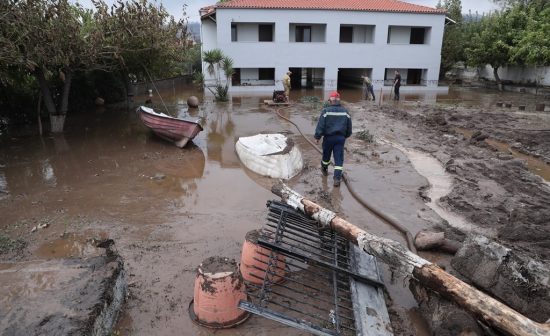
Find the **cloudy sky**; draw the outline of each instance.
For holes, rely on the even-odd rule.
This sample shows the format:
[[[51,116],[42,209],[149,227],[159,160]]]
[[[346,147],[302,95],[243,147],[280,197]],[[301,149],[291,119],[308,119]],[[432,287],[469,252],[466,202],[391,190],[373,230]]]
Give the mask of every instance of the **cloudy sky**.
[[[187,6],[186,11],[190,21],[199,21],[199,16],[198,12],[200,8],[209,5],[213,4],[218,0],[156,0],[156,2],[163,4],[174,17],[179,18],[182,16],[182,7],[185,2]],[[473,12],[477,11],[481,13],[497,8],[491,0],[462,0],[463,13],[467,13],[470,9]],[[407,2],[434,7],[438,1],[436,0],[405,0]],[[74,2],[78,2],[87,7],[91,7],[91,0],[74,0]],[[108,3],[113,3],[115,0],[107,0]]]

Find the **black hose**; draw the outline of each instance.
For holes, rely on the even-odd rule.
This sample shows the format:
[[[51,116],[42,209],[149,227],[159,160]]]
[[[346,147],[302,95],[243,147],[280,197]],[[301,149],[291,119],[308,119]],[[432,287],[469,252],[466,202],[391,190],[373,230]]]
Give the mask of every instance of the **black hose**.
[[[409,230],[403,225],[399,223],[394,219],[386,215],[365,200],[356,192],[351,183],[347,177],[347,173],[343,173],[343,180],[345,184],[353,198],[371,213],[384,222],[388,224],[394,228],[401,233],[406,240],[408,247],[410,251],[416,254],[417,253],[416,249],[414,245],[413,237]],[[322,152],[309,138],[305,136],[297,124],[281,114],[280,111],[284,109],[290,108],[290,106],[286,107],[275,109],[276,114],[281,118],[285,120],[294,125],[302,137],[315,149],[322,155]]]

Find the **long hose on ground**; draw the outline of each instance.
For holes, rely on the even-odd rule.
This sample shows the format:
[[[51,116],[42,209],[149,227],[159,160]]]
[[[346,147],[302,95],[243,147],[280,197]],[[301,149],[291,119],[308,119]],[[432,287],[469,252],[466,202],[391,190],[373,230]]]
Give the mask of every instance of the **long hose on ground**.
[[[386,215],[379,210],[371,204],[365,200],[356,192],[347,176],[347,173],[343,172],[343,180],[345,184],[353,198],[371,213],[400,232],[406,240],[408,247],[410,251],[416,254],[417,253],[416,249],[414,245],[413,237],[409,230],[403,225],[399,223],[394,219]],[[298,131],[303,138],[318,152],[322,155],[322,151],[307,137],[303,133],[296,123],[295,123],[288,118],[281,114],[280,111],[291,107],[289,106],[287,107],[279,108],[275,110],[276,114],[281,118],[287,121],[293,125]]]

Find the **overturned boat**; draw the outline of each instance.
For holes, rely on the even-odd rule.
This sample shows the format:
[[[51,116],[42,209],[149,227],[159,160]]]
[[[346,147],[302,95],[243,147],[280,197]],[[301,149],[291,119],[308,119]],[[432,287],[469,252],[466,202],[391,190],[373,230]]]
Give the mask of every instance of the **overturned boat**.
[[[301,153],[294,143],[291,139],[282,134],[260,134],[253,136],[239,138],[236,144],[236,150],[240,160],[247,168],[261,175],[273,178],[290,179],[299,173],[303,167],[303,161]]]
[[[143,106],[139,106],[137,111],[144,125],[153,131],[158,136],[166,140],[174,143],[177,147],[182,148],[200,132],[204,129],[200,123],[200,119],[195,120],[191,120],[175,118],[166,114],[154,111],[153,109]]]

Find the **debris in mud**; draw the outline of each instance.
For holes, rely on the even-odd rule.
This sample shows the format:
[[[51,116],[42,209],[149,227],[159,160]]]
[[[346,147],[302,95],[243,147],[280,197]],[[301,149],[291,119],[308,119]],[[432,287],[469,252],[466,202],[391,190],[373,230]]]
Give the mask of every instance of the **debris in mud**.
[[[47,223],[42,223],[38,225],[37,228],[39,229],[43,229],[48,227],[50,225]]]
[[[149,179],[160,181],[160,180],[164,180],[166,177],[166,175],[161,173],[158,173],[156,174]]]
[[[472,235],[466,240],[451,262],[453,267],[463,276],[479,288],[494,296],[519,312],[536,321],[544,323],[550,315],[550,269],[548,265],[534,260],[520,251],[511,249],[484,236]]]

